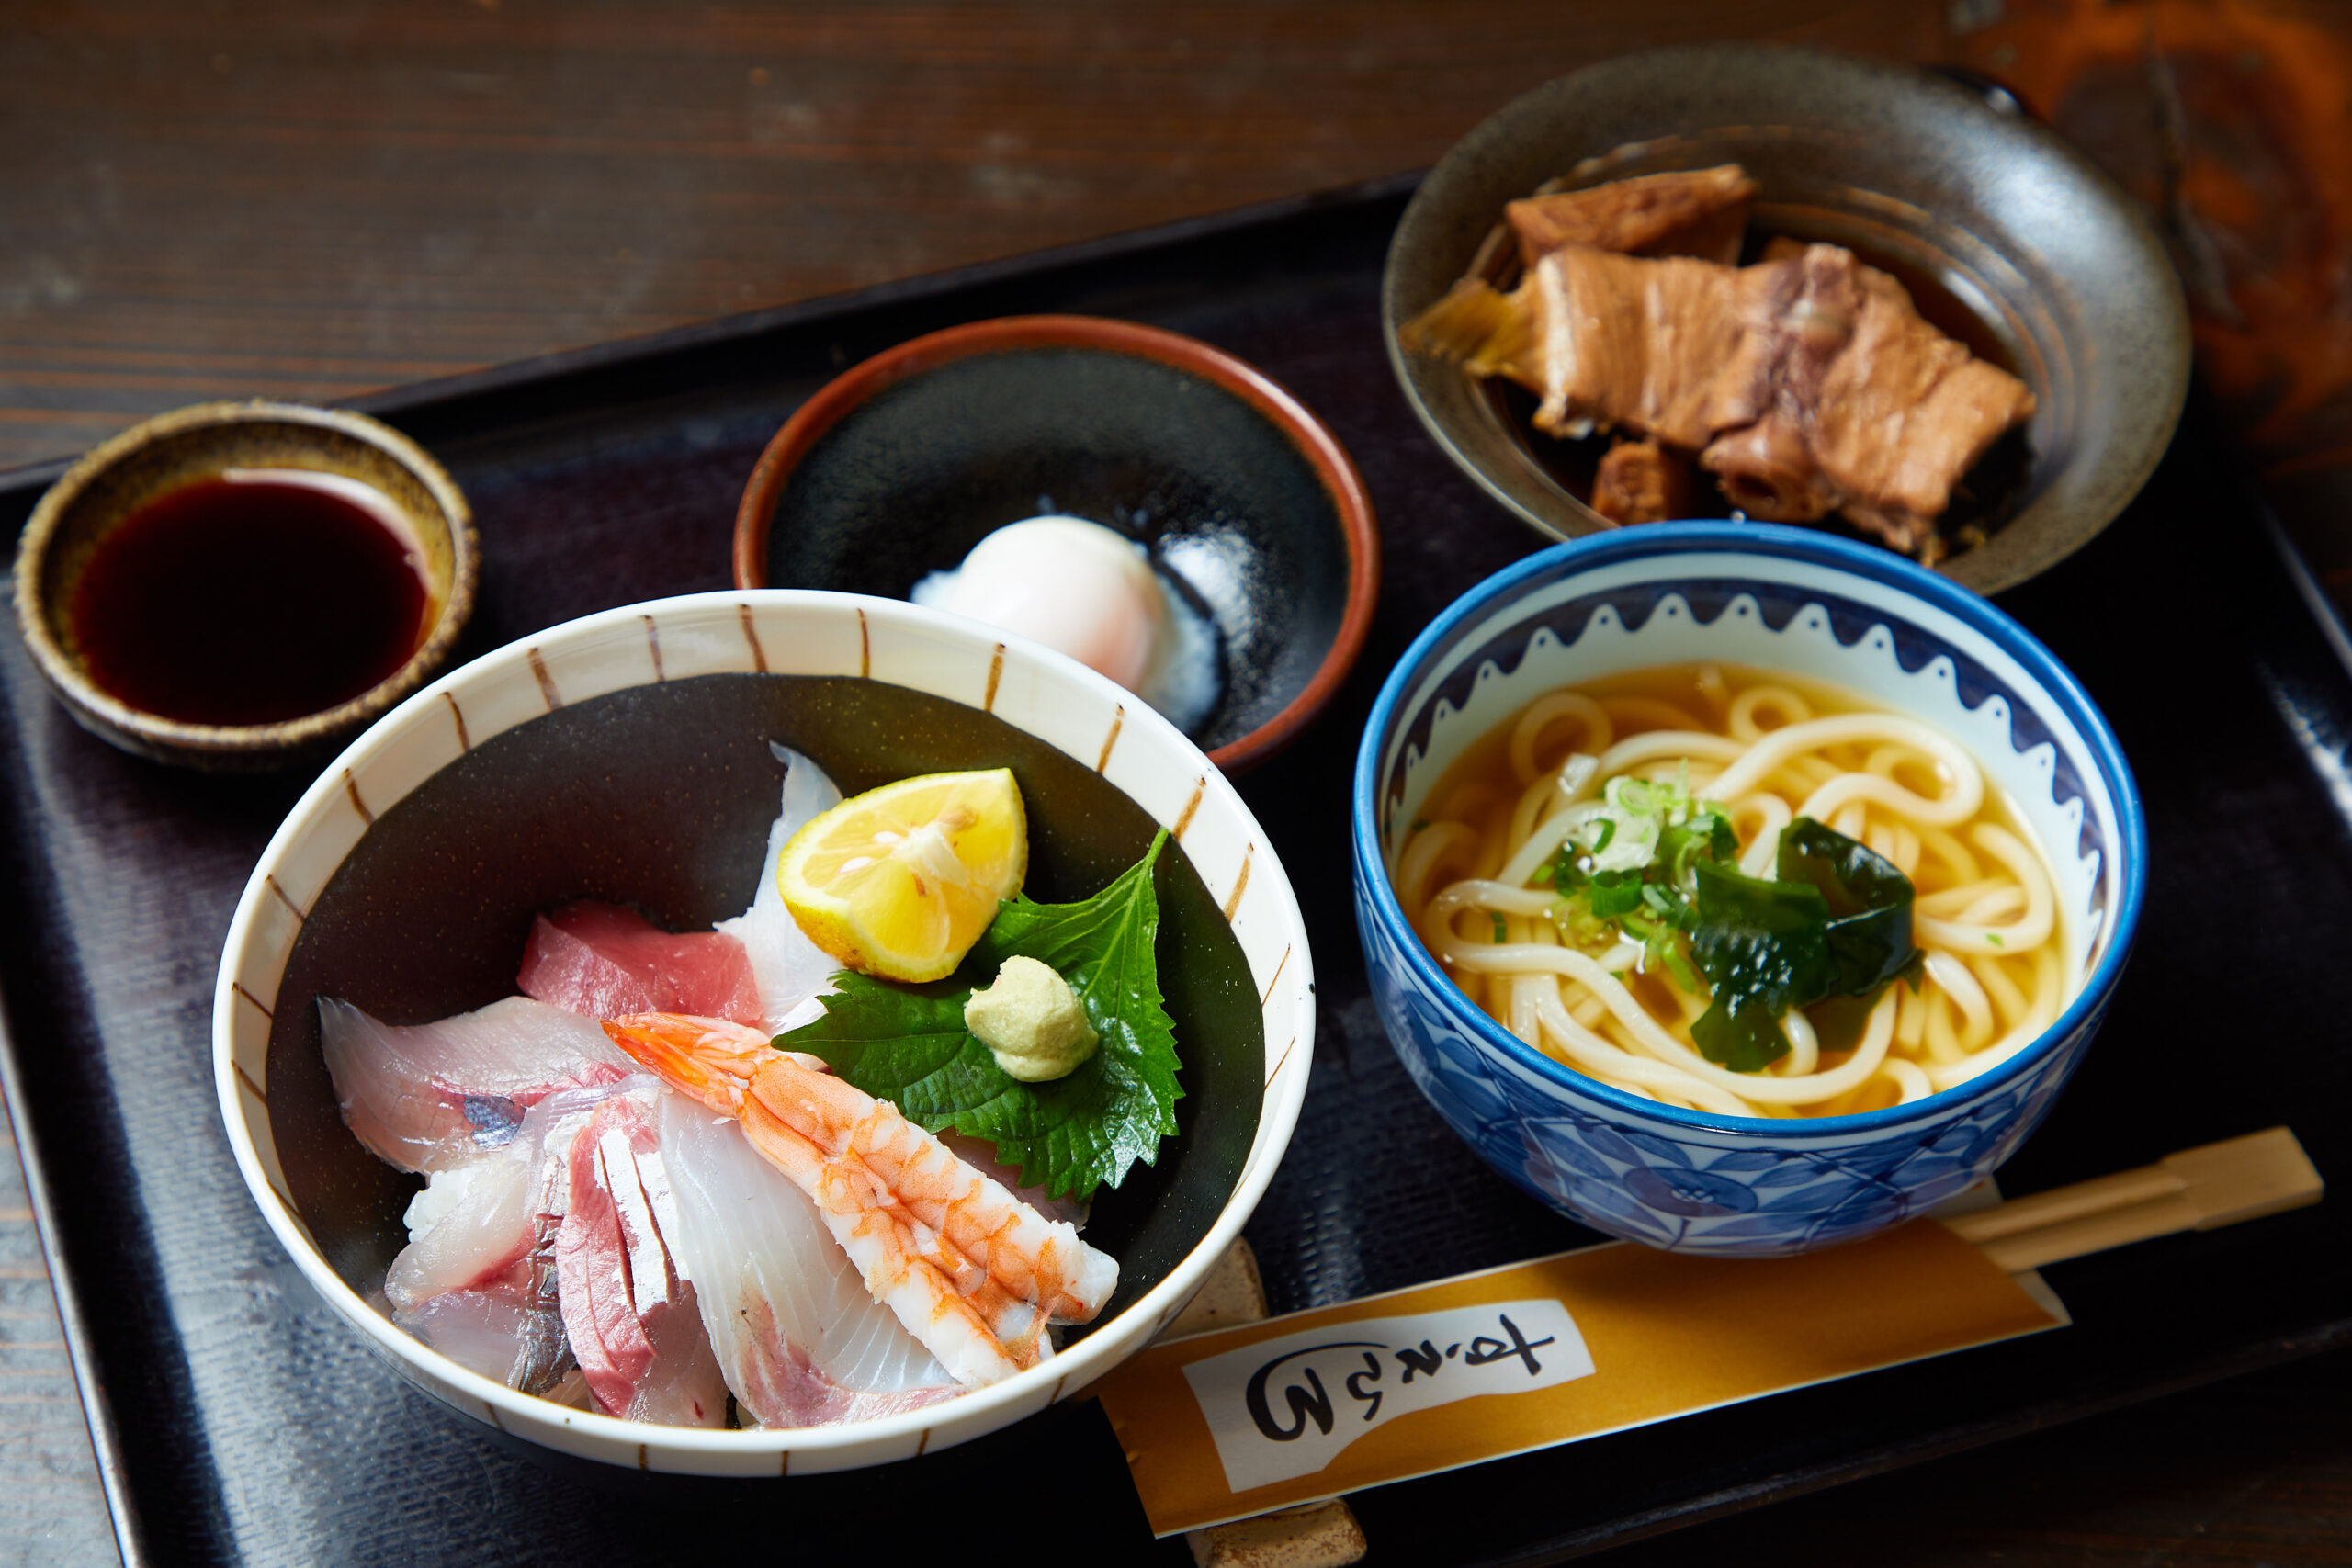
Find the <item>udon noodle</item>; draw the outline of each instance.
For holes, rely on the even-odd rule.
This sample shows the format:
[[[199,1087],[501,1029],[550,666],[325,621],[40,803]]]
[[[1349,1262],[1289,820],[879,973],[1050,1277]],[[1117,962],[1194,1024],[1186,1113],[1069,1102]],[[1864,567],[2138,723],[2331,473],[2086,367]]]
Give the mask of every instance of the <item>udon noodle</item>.
[[[2020,1051],[2053,1022],[2079,983],[2051,876],[2040,852],[1967,750],[1931,727],[1810,682],[1713,664],[1660,668],[1545,694],[1478,744],[1440,781],[1392,865],[1400,904],[1424,942],[1471,998],[1527,1044],[1618,1089],[1671,1105],[1733,1116],[1779,1117],[1847,1114],[1906,1102],[1964,1082]],[[1707,986],[1690,972],[1689,938],[1644,942],[1612,923],[1578,919],[1548,881],[1563,846],[1591,845],[1611,780],[1623,776],[1672,788],[1727,814],[1741,874],[1771,880],[1782,831],[1807,817],[1874,851],[1912,883],[1911,942],[1924,954],[1903,978],[1864,998],[1791,1009],[1779,1019],[1787,1052],[1759,1071],[1737,1071],[1702,1055],[1690,1029],[1710,1006]]]

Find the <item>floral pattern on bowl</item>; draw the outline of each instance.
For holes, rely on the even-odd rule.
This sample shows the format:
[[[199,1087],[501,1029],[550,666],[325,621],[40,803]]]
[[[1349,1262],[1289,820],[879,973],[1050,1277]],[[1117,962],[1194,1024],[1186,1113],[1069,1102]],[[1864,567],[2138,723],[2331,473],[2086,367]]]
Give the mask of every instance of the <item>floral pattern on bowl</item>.
[[[1473,590],[1423,633],[1384,686],[1359,752],[1353,815],[1356,912],[1376,1007],[1412,1079],[1453,1128],[1505,1178],[1555,1209],[1611,1235],[1674,1249],[1728,1256],[1774,1256],[1858,1238],[1934,1207],[1995,1170],[2041,1122],[2096,1032],[2127,955],[2142,897],[2145,834],[2134,784],[2104,718],[2052,656],[1996,608],[1907,562],[1815,534],[1749,525],[1689,524],[1605,536],[1545,550]],[[1729,1117],[1668,1107],[1602,1086],[1517,1040],[1458,991],[1408,928],[1389,881],[1389,861],[1429,789],[1464,749],[1544,690],[1624,671],[1702,659],[1784,671],[1833,683],[1930,721],[1966,744],[2049,853],[2081,988],[2052,1030],[2024,1050],[1958,1088],[1883,1111],[1793,1121]]]

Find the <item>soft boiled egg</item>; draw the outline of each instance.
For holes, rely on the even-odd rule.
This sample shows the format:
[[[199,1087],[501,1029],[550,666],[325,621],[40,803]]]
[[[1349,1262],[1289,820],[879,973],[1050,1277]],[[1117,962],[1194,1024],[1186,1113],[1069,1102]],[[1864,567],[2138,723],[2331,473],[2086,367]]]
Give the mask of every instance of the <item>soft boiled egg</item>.
[[[918,604],[977,619],[1066,653],[1135,693],[1182,729],[1191,730],[1210,714],[1219,692],[1216,630],[1182,593],[1170,592],[1141,546],[1102,525],[1069,516],[1049,514],[1005,525],[985,536],[953,571],[933,572],[916,584],[911,596]]]

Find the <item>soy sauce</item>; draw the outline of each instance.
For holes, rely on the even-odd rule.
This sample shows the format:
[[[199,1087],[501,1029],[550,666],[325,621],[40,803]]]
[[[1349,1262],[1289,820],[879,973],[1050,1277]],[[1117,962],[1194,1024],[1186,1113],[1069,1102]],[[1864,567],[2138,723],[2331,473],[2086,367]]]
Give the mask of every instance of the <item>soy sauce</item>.
[[[130,515],[99,541],[82,574],[72,609],[73,630],[84,667],[99,686],[133,707],[167,718],[212,725],[254,725],[289,719],[339,705],[398,671],[424,641],[429,596],[420,558],[388,499],[356,479],[296,469],[234,469],[169,492]]]

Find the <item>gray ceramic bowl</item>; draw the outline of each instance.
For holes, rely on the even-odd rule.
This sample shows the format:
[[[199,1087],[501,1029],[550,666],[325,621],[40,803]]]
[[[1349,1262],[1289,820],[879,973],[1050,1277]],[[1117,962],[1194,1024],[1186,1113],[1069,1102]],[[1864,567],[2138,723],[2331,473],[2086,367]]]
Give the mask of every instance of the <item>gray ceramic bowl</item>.
[[[1984,542],[1941,563],[1944,575],[1984,593],[2017,584],[2054,564],[2102,529],[2141,489],[2166,446],[2185,399],[2190,346],[2182,293],[2158,241],[2120,189],[2051,132],[1961,86],[1917,71],[1781,47],[1742,44],[1666,49],[1628,55],[1554,81],[1513,101],[1452,148],[1421,186],[1396,231],[1384,283],[1383,321],[1392,363],[1416,412],[1444,449],[1479,484],[1544,536],[1566,539],[1612,526],[1578,498],[1557,442],[1529,428],[1498,388],[1399,346],[1397,330],[1475,266],[1507,203],[1556,179],[1571,188],[1645,174],[1740,163],[1759,186],[1750,229],[1838,243],[1939,286],[1973,315],[2034,392],[2039,406],[2026,434],[2030,455],[2011,517]]]
[[[378,421],[346,411],[255,400],[197,405],[157,416],[115,436],[83,457],[39,502],[21,536],[14,570],[14,599],[21,633],[41,675],[76,722],[112,745],[155,761],[213,772],[254,772],[325,761],[334,749],[420,685],[445,661],[473,606],[480,553],[468,503],[449,475],[418,446]],[[128,703],[93,680],[75,625],[74,605],[85,571],[114,530],[150,503],[183,488],[239,468],[306,471],[360,481],[396,510],[424,590],[422,637],[402,663],[369,688],[322,709],[266,723],[205,723],[164,716]]]

